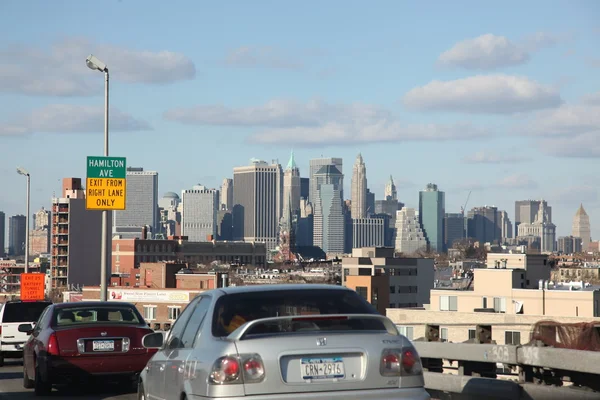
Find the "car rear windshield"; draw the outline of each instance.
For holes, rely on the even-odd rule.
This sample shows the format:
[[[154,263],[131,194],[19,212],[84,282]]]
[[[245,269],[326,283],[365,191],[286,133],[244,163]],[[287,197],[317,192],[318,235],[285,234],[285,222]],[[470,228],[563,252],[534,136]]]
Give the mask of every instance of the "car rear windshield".
[[[56,310],[53,316],[52,326],[58,327],[82,324],[131,324],[135,325],[140,324],[143,320],[136,308],[120,306],[108,307],[99,307],[87,306],[85,307],[78,307],[60,308]]]
[[[6,323],[14,323],[37,322],[44,309],[52,303],[48,302],[18,302],[16,303],[6,303],[4,306],[4,314],[1,322]]]
[[[219,337],[226,336],[246,322],[258,319],[274,317],[343,314],[378,314],[375,308],[354,291],[319,289],[284,290],[230,294],[222,297],[217,302],[213,319],[213,335]],[[384,324],[374,319],[364,320],[317,319],[308,321],[293,321],[289,319],[281,322],[263,324],[252,329],[252,333],[274,333],[319,330],[353,331],[360,330],[385,330]]]

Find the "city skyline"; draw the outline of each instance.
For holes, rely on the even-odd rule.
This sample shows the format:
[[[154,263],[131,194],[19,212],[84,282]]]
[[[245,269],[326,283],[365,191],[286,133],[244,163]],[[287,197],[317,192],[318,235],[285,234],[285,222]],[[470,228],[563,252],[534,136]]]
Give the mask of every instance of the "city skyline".
[[[34,14],[24,1],[4,6],[0,34],[10,39],[0,50],[0,147],[9,148],[0,167],[5,194],[0,200],[0,209],[7,217],[24,213],[25,180],[14,172],[17,165],[28,168],[32,181],[32,211],[49,206],[53,191],[58,194],[62,177],[85,177],[85,158],[102,152],[102,79],[85,67],[85,58],[91,52],[111,68],[111,155],[127,157],[128,164],[159,172],[159,197],[170,190],[178,193],[199,183],[218,190],[223,179],[233,177],[233,167],[247,165],[250,158],[278,159],[285,168],[292,147],[302,177],[308,177],[309,159],[323,157],[345,158],[344,198],[350,198],[351,166],[358,153],[364,157],[369,188],[380,200],[390,175],[394,177],[399,199],[409,207],[418,207],[418,193],[431,181],[446,193],[446,213],[458,212],[472,190],[468,208],[493,204],[513,218],[514,201],[545,198],[553,207],[558,236],[569,236],[574,215],[582,202],[590,218],[593,239],[600,237],[600,198],[593,169],[600,153],[600,84],[598,80],[600,27],[596,19],[600,5],[591,1],[572,2],[551,8],[541,2],[489,4],[436,4],[434,9],[423,4],[381,3],[364,7],[344,3],[281,5],[276,3],[236,4],[232,14],[225,4],[203,6],[187,1],[176,7],[159,1],[143,9],[130,2],[88,3],[66,1],[54,4],[38,3]],[[17,22],[31,20],[27,27]]]

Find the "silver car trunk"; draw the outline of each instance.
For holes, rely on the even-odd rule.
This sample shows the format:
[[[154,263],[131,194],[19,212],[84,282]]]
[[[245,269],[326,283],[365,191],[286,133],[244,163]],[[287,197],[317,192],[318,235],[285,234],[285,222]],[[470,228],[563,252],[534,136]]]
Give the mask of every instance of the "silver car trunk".
[[[251,335],[245,336],[244,332],[236,332],[232,335],[239,354],[259,354],[263,361],[266,376],[262,382],[244,384],[245,395],[285,393],[397,388],[401,386],[401,378],[382,376],[380,372],[381,357],[384,349],[394,348],[400,349],[404,346],[410,346],[410,342],[398,334],[394,327],[388,327],[390,331],[303,331],[264,335]]]

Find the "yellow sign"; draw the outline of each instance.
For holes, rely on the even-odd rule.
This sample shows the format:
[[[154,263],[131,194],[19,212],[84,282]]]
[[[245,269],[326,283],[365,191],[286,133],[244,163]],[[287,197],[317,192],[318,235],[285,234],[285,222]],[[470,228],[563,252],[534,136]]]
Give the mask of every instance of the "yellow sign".
[[[88,176],[86,184],[86,208],[92,210],[125,210],[126,206],[126,179],[104,178],[89,178]]]

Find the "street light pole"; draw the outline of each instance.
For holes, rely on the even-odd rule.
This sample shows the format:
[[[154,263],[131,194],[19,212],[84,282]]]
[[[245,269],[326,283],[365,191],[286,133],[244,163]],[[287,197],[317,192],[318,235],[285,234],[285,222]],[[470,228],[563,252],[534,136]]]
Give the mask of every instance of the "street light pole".
[[[29,172],[22,168],[18,166],[17,171],[18,174],[26,176],[27,181],[26,200],[26,227],[25,250],[25,265],[24,272],[28,274],[29,268],[29,246],[30,224],[30,176]]]
[[[94,56],[90,55],[86,60],[86,64],[90,69],[104,72],[105,80],[104,129],[104,155],[105,157],[109,156],[109,72],[108,67]],[[101,251],[101,256],[100,260],[101,268],[101,280],[100,301],[108,301],[107,291],[108,267],[107,268],[108,246],[108,219],[109,215],[107,210],[102,210]]]

